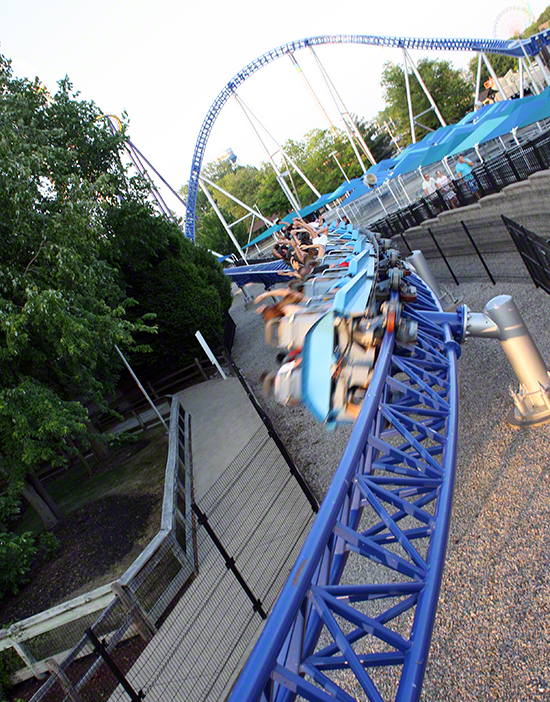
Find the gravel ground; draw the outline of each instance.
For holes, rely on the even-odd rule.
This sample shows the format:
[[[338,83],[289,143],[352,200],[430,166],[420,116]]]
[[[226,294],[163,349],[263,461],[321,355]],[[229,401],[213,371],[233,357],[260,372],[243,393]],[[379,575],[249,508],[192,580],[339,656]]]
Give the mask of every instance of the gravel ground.
[[[497,341],[470,338],[463,346],[459,366],[460,390],[460,424],[456,484],[446,566],[422,698],[424,702],[455,700],[550,701],[550,424],[527,430],[513,429],[505,420],[511,405],[508,388],[519,385]],[[276,350],[264,345],[262,319],[251,310],[246,310],[242,294],[237,291],[231,313],[238,327],[233,355],[296,462],[320,499],[324,495],[352,430],[344,427],[329,435],[303,408],[285,408],[262,396],[260,372],[277,369]],[[494,286],[485,282],[469,282],[453,289],[473,311],[482,311],[485,303],[498,294],[511,294],[546,362],[550,359],[550,298],[525,278],[525,282],[503,282]],[[262,286],[249,286],[250,294],[261,293]]]

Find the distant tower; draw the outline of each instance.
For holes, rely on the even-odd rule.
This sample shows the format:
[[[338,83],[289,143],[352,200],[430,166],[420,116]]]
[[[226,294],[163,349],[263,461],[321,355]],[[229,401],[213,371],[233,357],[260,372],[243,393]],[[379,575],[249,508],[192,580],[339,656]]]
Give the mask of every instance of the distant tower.
[[[237,157],[232,148],[228,147],[221,155],[217,160],[218,161],[229,162],[233,167],[236,163]]]
[[[535,17],[528,3],[523,1],[522,5],[510,6],[501,11],[495,20],[493,27],[493,37],[497,39],[510,39],[520,34],[535,21]]]

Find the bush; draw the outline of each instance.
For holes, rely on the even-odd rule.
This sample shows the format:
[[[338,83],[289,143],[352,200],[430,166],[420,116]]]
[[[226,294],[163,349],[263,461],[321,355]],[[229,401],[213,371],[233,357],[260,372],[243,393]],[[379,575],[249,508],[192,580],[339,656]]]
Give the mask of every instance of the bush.
[[[48,531],[42,531],[38,538],[39,548],[41,555],[44,560],[50,560],[56,556],[60,546],[59,541],[53,533]]]
[[[20,586],[27,582],[27,574],[31,567],[32,560],[37,550],[30,532],[26,532],[21,535],[17,535],[12,533],[0,532],[0,598],[5,596],[10,590],[13,594],[18,594]]]

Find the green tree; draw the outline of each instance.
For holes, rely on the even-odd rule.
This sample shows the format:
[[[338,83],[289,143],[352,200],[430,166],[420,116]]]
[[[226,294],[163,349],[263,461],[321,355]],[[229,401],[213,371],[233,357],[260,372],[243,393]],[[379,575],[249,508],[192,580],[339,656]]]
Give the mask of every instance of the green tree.
[[[133,200],[128,200],[107,209],[105,224],[104,254],[109,262],[119,273],[119,283],[128,298],[135,300],[136,304],[127,310],[128,319],[137,322],[142,318],[154,317],[157,330],[155,336],[145,332],[136,334],[136,340],[149,347],[152,352],[147,354],[131,353],[132,365],[138,370],[157,371],[191,362],[201,349],[194,335],[198,329],[210,343],[217,345],[216,337],[223,329],[224,316],[232,302],[230,281],[212,254],[199,246],[193,246],[186,238],[177,224],[154,212],[150,204]]]
[[[447,61],[427,59],[419,60],[417,67],[420,74],[447,124],[457,123],[473,106],[473,85]],[[388,62],[383,69],[381,83],[383,89],[386,106],[385,113],[393,119],[405,145],[412,142],[404,71],[402,67]],[[428,99],[411,70],[409,77],[411,98],[414,115],[418,115],[431,107]],[[441,124],[433,110],[422,115],[419,121],[429,129],[418,126],[417,139],[425,135],[428,131],[437,129]]]
[[[140,321],[130,322],[125,317],[127,301],[119,285],[116,272],[102,257],[101,248],[105,233],[103,222],[106,205],[121,196],[142,198],[141,187],[129,180],[118,156],[124,134],[112,134],[95,104],[78,100],[68,79],[60,81],[58,94],[49,97],[38,82],[14,79],[9,62],[0,56],[0,226],[2,234],[0,262],[0,471],[8,481],[8,491],[0,502],[0,532],[14,511],[21,492],[36,507],[45,524],[51,526],[56,520],[56,507],[37,490],[32,468],[44,461],[62,464],[68,436],[89,442],[94,436],[81,400],[85,398],[104,407],[104,395],[114,387],[120,363],[114,347],[130,348],[134,345],[132,334],[146,328]]]

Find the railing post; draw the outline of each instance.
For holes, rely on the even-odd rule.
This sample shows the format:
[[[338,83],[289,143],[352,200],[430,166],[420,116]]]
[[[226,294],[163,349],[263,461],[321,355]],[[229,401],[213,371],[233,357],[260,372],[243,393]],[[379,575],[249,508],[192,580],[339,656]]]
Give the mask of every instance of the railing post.
[[[71,702],[83,702],[83,701],[66,674],[61,669],[55,660],[56,659],[48,659],[46,663],[52,675],[54,675],[58,680],[65,694]]]
[[[149,642],[158,631],[154,623],[142,607],[139,601],[133,592],[116,580],[111,585],[112,590],[116,594],[124,608],[131,614],[140,635],[144,641]]]
[[[39,673],[36,668],[36,662],[33,656],[28,652],[26,648],[22,643],[12,640],[12,646],[19,656],[23,661],[27,667],[31,670],[35,678],[42,681],[45,677],[44,673]]]

